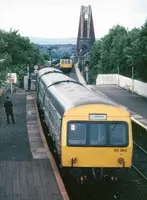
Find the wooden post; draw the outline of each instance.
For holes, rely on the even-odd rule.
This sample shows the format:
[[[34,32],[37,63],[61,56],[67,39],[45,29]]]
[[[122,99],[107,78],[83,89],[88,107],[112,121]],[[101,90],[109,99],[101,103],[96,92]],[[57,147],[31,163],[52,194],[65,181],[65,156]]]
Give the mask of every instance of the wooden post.
[[[118,71],[118,86],[120,86],[119,75],[119,66],[117,67]]]
[[[134,93],[134,67],[132,67],[132,93]]]

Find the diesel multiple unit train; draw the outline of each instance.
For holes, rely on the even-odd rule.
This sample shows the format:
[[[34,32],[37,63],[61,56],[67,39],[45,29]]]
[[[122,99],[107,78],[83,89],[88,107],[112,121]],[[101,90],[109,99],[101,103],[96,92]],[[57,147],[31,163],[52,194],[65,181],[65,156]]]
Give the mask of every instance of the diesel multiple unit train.
[[[110,100],[100,95],[96,94],[83,85],[61,72],[60,70],[52,68],[45,68],[40,70],[39,69],[37,80],[37,102],[44,115],[44,119],[55,145],[60,161],[60,165],[65,169],[81,177],[85,171],[85,169],[91,170],[109,168],[109,169],[124,168],[130,168],[132,161],[132,150],[133,146],[132,139],[132,131],[130,113],[126,110],[117,106]]]
[[[65,73],[69,73],[71,71],[73,64],[72,59],[69,57],[62,57],[64,58],[60,59],[60,65],[59,63],[60,69],[60,70],[64,72]]]

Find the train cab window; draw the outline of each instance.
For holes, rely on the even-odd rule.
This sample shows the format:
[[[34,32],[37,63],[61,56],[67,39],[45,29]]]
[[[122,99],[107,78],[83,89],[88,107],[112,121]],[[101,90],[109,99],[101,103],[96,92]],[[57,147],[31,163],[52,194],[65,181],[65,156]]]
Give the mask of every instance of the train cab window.
[[[97,146],[102,146],[106,144],[106,125],[104,124],[90,124],[90,133],[89,138],[90,136],[90,140],[89,143],[90,141],[90,146],[99,145]]]
[[[106,146],[110,147],[115,146],[127,146],[128,144],[128,128],[127,123],[121,122],[112,122],[109,121],[105,122],[94,122],[96,123],[90,122],[70,122],[68,123],[67,140],[69,146],[89,146],[93,147],[96,146],[100,146],[104,147]]]
[[[68,59],[68,64],[70,64],[70,59]]]
[[[85,124],[79,123],[70,123],[68,127],[68,144],[71,145],[85,145],[86,143],[86,128]]]
[[[114,124],[110,124],[109,128],[110,138],[110,145],[113,146],[111,145],[116,146],[123,146],[127,145],[128,141],[128,137],[127,128],[126,124],[122,123],[112,123]]]
[[[62,59],[61,63],[64,64],[64,60]]]

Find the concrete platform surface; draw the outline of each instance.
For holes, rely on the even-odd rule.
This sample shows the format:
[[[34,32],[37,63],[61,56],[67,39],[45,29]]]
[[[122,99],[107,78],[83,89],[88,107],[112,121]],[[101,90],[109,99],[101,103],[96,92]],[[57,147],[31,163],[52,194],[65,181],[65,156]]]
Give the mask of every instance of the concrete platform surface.
[[[69,199],[54,160],[47,146],[43,133],[38,115],[34,98],[35,98],[34,93],[20,93],[16,94],[9,95],[14,105],[14,116],[16,121],[13,125],[10,118],[10,124],[7,124],[3,104],[4,100],[4,96],[0,98],[0,200],[62,200]]]
[[[147,130],[147,109],[146,111],[147,105],[147,98],[141,96],[137,94],[133,93],[115,85],[88,85],[87,87],[95,92],[100,93],[98,92],[102,93],[114,101],[119,105],[121,105],[131,113],[131,117],[133,121],[137,123],[141,126]]]

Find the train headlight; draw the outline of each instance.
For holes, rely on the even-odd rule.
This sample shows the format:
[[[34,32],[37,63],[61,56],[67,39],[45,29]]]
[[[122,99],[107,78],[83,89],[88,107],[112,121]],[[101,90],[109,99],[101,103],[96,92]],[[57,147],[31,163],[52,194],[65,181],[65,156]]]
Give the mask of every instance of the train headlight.
[[[119,163],[124,165],[122,166],[125,167],[125,161],[123,157],[119,157],[118,160]]]
[[[71,161],[72,167],[73,165],[73,164],[77,162],[77,158],[76,157],[72,157]]]

